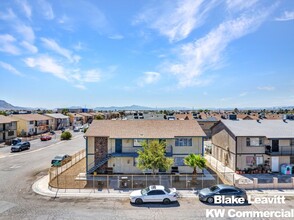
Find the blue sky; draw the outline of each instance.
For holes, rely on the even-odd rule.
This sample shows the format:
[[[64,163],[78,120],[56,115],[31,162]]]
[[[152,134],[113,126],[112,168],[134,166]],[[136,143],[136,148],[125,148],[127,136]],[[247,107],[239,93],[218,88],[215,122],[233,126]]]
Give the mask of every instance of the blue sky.
[[[73,106],[95,107],[100,106],[122,106],[134,104],[153,107],[161,107],[182,106],[194,108],[215,107],[258,107],[294,105],[294,1],[290,0],[273,1],[241,0],[186,0],[161,1],[125,0],[117,1],[103,0],[99,1],[81,0],[47,1],[43,0],[0,1],[0,97],[13,105],[51,108]]]

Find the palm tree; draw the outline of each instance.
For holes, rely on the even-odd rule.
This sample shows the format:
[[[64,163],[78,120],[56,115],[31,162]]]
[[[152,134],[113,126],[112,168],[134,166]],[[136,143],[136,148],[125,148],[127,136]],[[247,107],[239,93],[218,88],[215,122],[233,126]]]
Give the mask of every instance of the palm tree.
[[[184,164],[189,166],[193,168],[193,174],[195,175],[197,174],[196,170],[197,166],[200,170],[201,169],[205,168],[206,160],[206,159],[199,154],[199,155],[194,154],[190,154],[184,158]]]

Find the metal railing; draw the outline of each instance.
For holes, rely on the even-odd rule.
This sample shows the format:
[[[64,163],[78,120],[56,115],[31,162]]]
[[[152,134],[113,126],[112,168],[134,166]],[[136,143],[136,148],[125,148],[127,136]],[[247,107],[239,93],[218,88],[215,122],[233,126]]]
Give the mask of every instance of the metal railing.
[[[49,186],[54,179],[58,179],[57,177],[63,173],[65,171],[80,161],[86,156],[86,151],[84,150],[82,150],[78,152],[71,156],[71,160],[67,163],[59,167],[51,167],[48,172],[49,178]]]
[[[215,174],[197,174],[196,176],[191,174],[186,174],[172,175],[168,174],[164,175],[133,175],[129,174],[113,175],[88,175],[84,174],[76,175],[70,175],[62,174],[57,177],[51,181],[49,185],[54,188],[58,189],[62,189],[69,190],[75,189],[79,191],[83,190],[87,190],[91,189],[100,191],[105,189],[122,190],[142,189],[151,185],[163,185],[170,188],[183,189],[194,189],[196,190],[215,185],[223,183],[219,177]]]
[[[266,154],[274,156],[289,156],[294,155],[294,146],[292,145],[288,146],[279,146],[278,151],[274,151],[271,146],[266,146],[265,151]]]

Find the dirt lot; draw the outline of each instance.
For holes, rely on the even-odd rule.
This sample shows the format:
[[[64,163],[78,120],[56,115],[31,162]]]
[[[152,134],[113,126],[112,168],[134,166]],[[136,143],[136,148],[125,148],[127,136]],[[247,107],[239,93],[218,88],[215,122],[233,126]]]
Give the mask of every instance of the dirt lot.
[[[57,188],[64,189],[81,189],[86,187],[87,183],[87,181],[76,180],[76,176],[77,177],[79,173],[85,173],[86,171],[86,160],[85,158],[83,159],[59,175],[50,182],[50,186]]]

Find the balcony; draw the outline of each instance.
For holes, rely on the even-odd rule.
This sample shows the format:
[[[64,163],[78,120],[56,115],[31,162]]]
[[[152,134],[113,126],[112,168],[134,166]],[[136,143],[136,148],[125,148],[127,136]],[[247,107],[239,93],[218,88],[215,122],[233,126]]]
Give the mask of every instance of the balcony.
[[[130,151],[124,152],[124,147],[122,147],[122,152],[114,152],[108,153],[113,157],[138,157],[138,153],[136,152]],[[172,157],[173,153],[172,148],[172,146],[166,146],[166,150],[165,155],[167,157]],[[129,148],[125,148],[125,150],[129,150]]]
[[[276,147],[274,150],[271,146],[267,145],[266,147],[265,145],[265,154],[272,156],[290,156],[294,155],[294,145],[288,146],[282,146]]]

